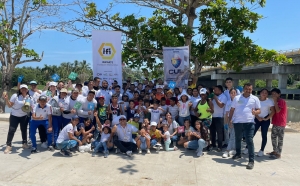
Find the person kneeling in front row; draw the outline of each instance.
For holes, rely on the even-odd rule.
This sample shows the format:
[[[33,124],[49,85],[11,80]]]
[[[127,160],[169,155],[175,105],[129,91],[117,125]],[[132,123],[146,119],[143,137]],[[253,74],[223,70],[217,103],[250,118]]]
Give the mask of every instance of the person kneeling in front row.
[[[76,126],[79,122],[79,117],[76,115],[72,117],[71,122],[72,123],[67,124],[62,130],[59,135],[56,144],[58,149],[62,151],[59,152],[64,156],[72,156],[72,154],[70,151],[70,149],[74,147],[78,144],[80,147],[82,144],[82,142],[74,136],[74,132],[78,131]]]

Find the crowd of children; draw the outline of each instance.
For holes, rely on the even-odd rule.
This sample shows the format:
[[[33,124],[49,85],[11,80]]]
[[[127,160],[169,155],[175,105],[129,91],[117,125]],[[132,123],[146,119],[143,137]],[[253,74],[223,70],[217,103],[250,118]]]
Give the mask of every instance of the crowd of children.
[[[249,149],[249,162],[252,163],[253,138],[257,130],[261,127],[262,135],[262,144],[257,156],[263,156],[267,140],[267,132],[272,118],[273,127],[272,132],[272,143],[274,150],[269,156],[276,159],[281,157],[285,124],[287,114],[285,101],[280,98],[280,89],[271,90],[273,100],[268,98],[269,92],[266,88],[260,91],[260,99],[248,92],[253,88],[251,84],[246,84],[243,90],[234,89],[231,77],[225,80],[225,89],[220,85],[210,88],[200,85],[196,86],[196,78],[189,80],[189,89],[180,88],[170,89],[163,83],[162,79],[150,81],[145,78],[142,83],[138,81],[132,82],[129,77],[120,87],[116,81],[111,85],[104,79],[100,87],[100,77],[96,77],[92,80],[73,85],[69,82],[66,86],[63,82],[48,82],[44,90],[37,90],[37,82],[31,80],[30,87],[20,82],[18,92],[9,99],[7,95],[3,95],[6,101],[7,106],[12,108],[10,119],[10,125],[7,140],[7,146],[4,153],[10,153],[12,149],[12,140],[19,123],[21,127],[23,148],[30,148],[27,143],[31,142],[31,153],[37,153],[36,130],[38,129],[43,148],[53,151],[57,148],[63,156],[71,156],[73,147],[77,147],[80,152],[91,151],[93,157],[99,152],[103,152],[106,159],[111,150],[115,149],[116,153],[121,152],[130,156],[136,151],[140,154],[144,151],[149,154],[152,147],[156,150],[175,151],[182,146],[187,149],[194,149],[198,157],[202,156],[204,151],[216,150],[223,153],[222,157],[227,158],[232,155],[234,159],[238,159],[241,154],[237,140],[242,137],[246,139],[247,147],[242,153],[247,154]],[[30,110],[23,109],[25,101],[30,106]],[[29,122],[29,142],[27,139],[27,126]],[[240,133],[241,125],[244,133]],[[250,101],[254,101],[251,107]],[[246,116],[246,120],[240,119]],[[247,168],[252,168],[250,164]]]

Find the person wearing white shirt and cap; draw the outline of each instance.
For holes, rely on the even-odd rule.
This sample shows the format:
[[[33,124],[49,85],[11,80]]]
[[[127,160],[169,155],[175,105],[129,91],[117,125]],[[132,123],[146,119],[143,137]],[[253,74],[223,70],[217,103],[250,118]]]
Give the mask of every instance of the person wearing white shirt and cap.
[[[127,124],[127,120],[125,115],[121,115],[120,117],[119,115],[119,125],[115,125],[112,130],[112,135],[110,136],[113,136],[113,134],[117,134],[118,138],[118,139],[113,142],[122,153],[126,153],[126,155],[131,156],[132,156],[132,152],[134,152],[137,150],[137,146],[134,142],[133,144],[132,133],[138,132],[138,129],[135,127],[129,124]]]
[[[22,135],[22,146],[24,149],[28,149],[29,147],[27,143],[27,128],[29,119],[29,115],[28,115],[31,110],[33,106],[33,102],[31,97],[29,96],[28,91],[28,86],[24,84],[21,84],[18,93],[12,95],[10,99],[8,97],[7,93],[4,93],[3,96],[7,106],[12,109],[11,110],[9,121],[9,129],[7,137],[6,148],[4,152],[6,154],[10,153],[12,149],[12,141],[15,133],[19,124],[20,124],[21,131]]]
[[[83,123],[85,118],[90,118],[92,121],[94,117],[94,113],[97,106],[97,101],[94,99],[95,95],[95,91],[89,91],[88,95],[80,100],[81,104],[81,106],[78,110],[78,115],[80,119],[80,123]]]

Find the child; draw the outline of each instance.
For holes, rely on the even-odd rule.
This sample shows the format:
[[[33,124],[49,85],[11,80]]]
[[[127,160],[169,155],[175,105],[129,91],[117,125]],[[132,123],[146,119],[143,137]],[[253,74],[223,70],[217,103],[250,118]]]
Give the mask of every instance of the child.
[[[108,108],[109,118],[111,121],[115,118],[121,115],[123,115],[123,111],[124,109],[122,108],[120,104],[118,104],[118,96],[115,94],[113,94],[111,99],[111,103]]]
[[[226,150],[223,154],[222,156],[223,158],[227,158],[231,155],[235,155],[235,134],[233,125],[229,119],[229,113],[231,108],[231,104],[233,100],[237,94],[237,90],[233,88],[229,90],[230,98],[231,99],[227,101],[225,109],[226,114],[225,117],[225,127],[227,126],[230,137],[229,138],[228,145]],[[228,129],[228,125],[229,123],[229,127]]]
[[[146,109],[146,112],[143,114],[145,114],[144,118],[147,118],[150,122],[151,118],[151,114],[149,111],[148,113]],[[144,99],[144,104],[145,108],[148,108],[150,105],[150,100],[146,99]]]
[[[157,106],[159,105],[158,101],[155,101],[152,106],[151,104],[148,108],[148,110],[151,114],[151,118],[150,122],[154,122],[159,123],[160,121],[160,116],[164,111],[161,107]]]
[[[174,121],[174,120],[178,121],[179,113],[179,108],[176,104],[176,99],[177,101],[176,97],[172,97],[171,99],[170,97],[170,106],[169,104],[167,112],[170,112],[172,116],[172,120]]]
[[[135,112],[139,114],[140,118],[139,123],[142,123],[145,115],[146,107],[144,106],[144,102],[142,98],[139,98],[138,100],[138,104],[139,105],[135,106]]]
[[[178,140],[178,145],[182,145],[186,142],[188,141],[188,133],[193,132],[195,132],[195,130],[191,125],[189,120],[185,120],[184,124],[185,128],[185,130],[184,135],[181,136],[179,142]]]
[[[180,100],[177,104],[177,105],[179,109],[179,116],[178,121],[180,126],[183,126],[184,125],[184,121],[185,119],[189,119],[190,121],[190,108],[193,104],[194,103],[190,102],[189,97],[184,91],[181,95],[179,100]]]
[[[84,123],[81,123],[77,125],[77,129],[78,133],[76,133],[76,136],[78,136],[78,139],[81,140],[82,144],[89,143],[90,143],[92,138],[93,138],[93,133],[95,129],[95,127],[90,123],[92,122],[90,118],[85,118],[84,121]]]
[[[128,123],[132,125],[138,129],[140,128],[139,125],[139,121],[140,117],[139,114],[136,113],[134,116],[134,118],[129,120]],[[133,133],[132,135],[132,139],[135,139],[137,137],[137,133]]]
[[[142,130],[141,128],[140,135],[137,137],[136,142],[138,150],[138,153],[141,154],[142,152],[142,150],[147,150],[147,154],[148,154],[152,153],[150,151],[150,141],[151,137],[150,136],[145,128],[143,128]]]
[[[157,124],[156,122],[151,122],[150,126],[150,130],[149,134],[151,138],[150,145],[151,143],[151,147],[155,148],[157,152],[160,150],[161,146],[161,133],[157,128],[156,130]]]
[[[164,138],[165,150],[168,151],[172,151],[172,150],[176,151],[178,149],[175,145],[174,148],[169,148],[169,147],[171,143],[170,137],[170,133],[168,129],[169,129],[168,125],[166,124],[164,124],[163,127],[164,134],[162,134],[160,135]]]
[[[127,115],[128,121],[131,119],[133,119],[136,111],[135,109],[135,105],[133,100],[130,100],[129,103],[129,107],[125,109],[126,108],[124,108]]]
[[[107,116],[108,108],[107,110],[108,106],[105,104],[105,100],[104,96],[100,96],[98,99],[97,109],[96,107],[96,109],[98,113],[98,117],[100,121],[100,123],[104,123],[107,118],[108,118]]]
[[[129,98],[127,94],[125,92],[122,96],[122,100],[123,101],[119,102],[122,106],[124,108],[128,108],[129,106]]]
[[[164,97],[162,97],[160,102],[160,106],[164,111],[161,115],[162,119],[165,120],[165,111],[167,110],[168,106],[166,104],[166,98]]]
[[[43,95],[39,97],[38,102],[38,103],[33,110],[32,115],[32,119],[30,123],[30,129],[29,127],[30,132],[30,136],[32,143],[32,148],[31,153],[35,153],[39,152],[37,150],[36,138],[35,133],[36,135],[36,129],[37,129],[39,125],[43,125],[47,131],[48,149],[48,150],[53,151],[54,151],[54,148],[52,146],[52,109],[51,105],[47,104],[47,97]]]
[[[104,151],[104,158],[108,158],[107,157],[109,153],[108,149],[109,143],[112,143],[109,141],[111,134],[111,128],[107,126],[106,126],[99,132],[101,133],[101,137],[100,142],[99,141],[95,148],[93,154],[92,152],[92,157],[95,157],[95,154],[100,150],[98,149],[102,148],[104,149],[103,153]]]

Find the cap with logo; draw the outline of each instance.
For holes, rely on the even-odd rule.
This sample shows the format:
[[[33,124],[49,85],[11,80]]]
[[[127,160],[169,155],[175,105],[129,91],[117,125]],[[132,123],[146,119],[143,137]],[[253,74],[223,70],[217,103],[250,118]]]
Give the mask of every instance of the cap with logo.
[[[200,90],[200,94],[206,94],[207,93],[207,89],[205,88],[201,88]]]

